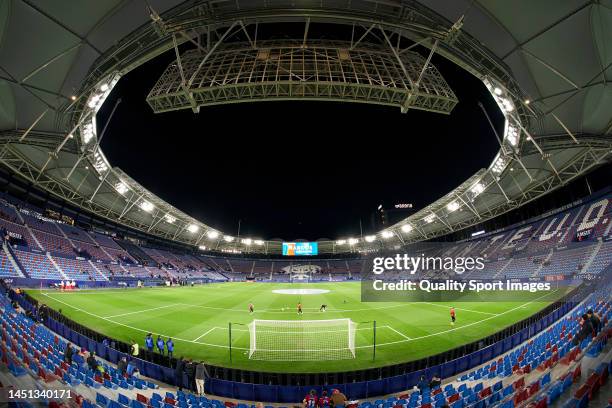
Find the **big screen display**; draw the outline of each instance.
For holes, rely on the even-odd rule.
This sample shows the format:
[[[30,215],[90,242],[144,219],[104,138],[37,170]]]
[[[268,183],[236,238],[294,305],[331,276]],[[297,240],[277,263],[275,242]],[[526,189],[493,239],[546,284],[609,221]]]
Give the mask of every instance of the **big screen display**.
[[[314,242],[283,242],[282,247],[282,254],[285,256],[307,256],[318,255],[318,243]]]

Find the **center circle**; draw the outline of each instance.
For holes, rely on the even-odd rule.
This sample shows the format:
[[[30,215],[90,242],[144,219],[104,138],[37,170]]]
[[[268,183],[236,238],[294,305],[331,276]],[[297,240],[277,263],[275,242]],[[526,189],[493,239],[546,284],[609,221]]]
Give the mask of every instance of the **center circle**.
[[[322,294],[330,292],[330,290],[324,289],[310,289],[301,288],[297,289],[277,289],[273,290],[273,293],[279,294],[294,295],[309,295]]]

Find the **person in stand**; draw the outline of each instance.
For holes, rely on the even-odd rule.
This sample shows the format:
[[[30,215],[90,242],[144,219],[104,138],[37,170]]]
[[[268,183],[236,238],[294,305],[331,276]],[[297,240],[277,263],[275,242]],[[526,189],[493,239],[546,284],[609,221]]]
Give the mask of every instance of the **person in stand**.
[[[131,349],[130,351],[132,356],[134,357],[138,357],[139,353],[139,347],[138,343],[133,340],[131,340]]]
[[[318,398],[316,392],[313,388],[305,397],[303,400],[303,404],[304,408],[315,408],[317,405]]]
[[[345,406],[347,401],[347,397],[341,392],[337,389],[334,389],[332,393],[331,400],[332,405],[334,408],[343,407]]]
[[[95,371],[97,368],[98,363],[95,357],[95,352],[91,352],[86,361],[89,368],[91,370]]]
[[[329,408],[330,404],[330,398],[329,398],[326,390],[323,390],[321,396],[318,401],[318,407],[321,408]]]
[[[122,356],[120,360],[117,364],[117,369],[121,374],[122,375],[126,372],[127,368],[127,360],[125,356]]]
[[[168,338],[166,342],[167,351],[168,353],[168,357],[171,358],[173,357],[174,345],[174,344],[171,338]]]
[[[182,357],[178,357],[175,368],[175,383],[178,388],[178,390],[182,391],[184,385],[183,382],[183,376],[185,372],[185,362]]]
[[[416,386],[422,393],[424,390],[429,388],[429,385],[424,375],[421,375],[419,381]]]
[[[149,332],[145,338],[145,346],[146,348],[149,352],[153,352],[154,348],[154,343],[151,332],[150,334]]]
[[[185,372],[187,376],[187,388],[192,391],[194,390],[195,367],[191,359],[190,358],[185,365]]]
[[[165,343],[161,336],[158,336],[156,344],[159,352],[162,355],[164,355],[165,345]]]
[[[199,396],[205,396],[205,378],[209,376],[208,372],[202,360],[195,368],[195,383],[197,392]]]
[[[74,350],[72,347],[71,343],[67,343],[66,347],[64,351],[64,361],[70,365],[71,365],[72,361],[73,353],[74,355]]]
[[[588,317],[591,322],[594,332],[595,336],[600,331],[601,327],[601,321],[599,317],[596,313],[594,313],[592,309],[590,309],[586,312]]]

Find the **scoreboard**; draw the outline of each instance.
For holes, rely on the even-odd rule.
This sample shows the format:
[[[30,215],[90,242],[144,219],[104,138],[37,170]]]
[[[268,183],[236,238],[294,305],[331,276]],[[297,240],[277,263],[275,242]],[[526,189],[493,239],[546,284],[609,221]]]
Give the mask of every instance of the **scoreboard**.
[[[282,256],[307,256],[318,255],[318,242],[282,242]]]

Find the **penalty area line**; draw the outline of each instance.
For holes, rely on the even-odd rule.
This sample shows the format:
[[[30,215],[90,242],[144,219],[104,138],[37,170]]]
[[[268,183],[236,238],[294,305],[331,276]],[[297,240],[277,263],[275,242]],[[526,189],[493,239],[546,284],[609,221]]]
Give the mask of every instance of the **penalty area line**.
[[[387,325],[385,326],[381,326],[387,328],[398,334],[408,340],[411,340],[411,338],[405,335],[392,327],[392,326]]]
[[[163,337],[170,337],[176,340],[185,342],[220,348],[227,349],[228,347],[227,345],[223,345],[212,343],[201,342],[197,342],[193,340],[185,339],[171,335],[166,334],[142,329],[129,325],[106,318],[70,304],[62,301],[53,297],[49,295],[44,295],[55,301],[71,308],[99,319],[104,320],[113,324],[131,329],[139,332],[146,333],[150,333],[154,335],[160,335]],[[234,349],[243,350],[249,350],[248,348],[240,347],[235,346]]]
[[[217,329],[217,327],[213,327],[207,331],[192,341],[196,342],[203,337],[204,337],[216,329]]]

